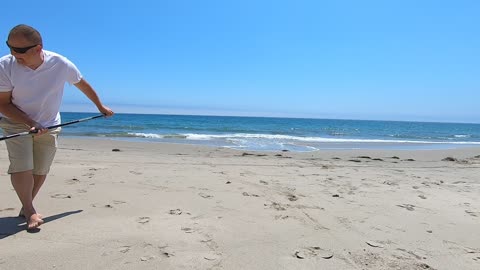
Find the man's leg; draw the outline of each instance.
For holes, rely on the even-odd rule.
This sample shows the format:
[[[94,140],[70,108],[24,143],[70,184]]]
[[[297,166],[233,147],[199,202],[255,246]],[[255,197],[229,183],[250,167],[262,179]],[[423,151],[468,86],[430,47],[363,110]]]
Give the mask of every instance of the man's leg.
[[[46,175],[33,175],[34,182],[33,186],[32,195],[32,201],[34,200],[39,191],[46,179]],[[24,217],[24,213],[23,206],[19,213],[19,217]],[[41,214],[38,214],[40,218],[42,217]]]
[[[35,183],[33,175],[31,170],[27,171],[21,172],[11,173],[11,181],[14,188],[22,204],[24,213],[27,223],[27,228],[32,229],[36,228],[45,222],[41,218],[37,213],[33,205],[33,196]]]
[[[33,194],[34,180],[32,174],[32,169],[34,168],[33,159],[33,137],[29,136],[20,136],[5,141],[7,147],[10,164],[8,172],[11,176],[11,182],[23,206],[20,212],[19,216],[24,216],[23,207],[30,208],[28,211],[32,212],[33,204]],[[3,130],[5,135],[9,135],[18,133],[28,131],[29,127],[24,124],[14,122],[4,117],[0,119],[0,126]]]
[[[47,176],[45,175],[36,175],[34,174],[33,176],[34,182],[32,194],[32,200],[35,198],[39,191],[45,181]]]
[[[32,200],[33,201],[41,188],[45,181],[56,152],[58,135],[61,129],[62,128],[58,128],[51,131],[47,134],[42,135],[33,137],[33,150],[34,168],[32,172],[33,177]],[[25,216],[23,207],[20,211],[19,216]],[[41,219],[42,217],[41,213],[36,216]]]

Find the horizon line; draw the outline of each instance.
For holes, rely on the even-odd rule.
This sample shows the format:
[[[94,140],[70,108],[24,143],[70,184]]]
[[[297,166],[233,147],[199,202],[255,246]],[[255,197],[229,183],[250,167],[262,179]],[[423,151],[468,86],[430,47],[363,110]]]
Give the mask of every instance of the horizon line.
[[[153,115],[176,116],[193,116],[220,117],[232,117],[255,118],[269,118],[282,119],[280,118],[289,119],[297,119],[320,120],[331,120],[354,121],[362,121],[395,122],[403,122],[426,123],[455,124],[471,124],[476,125],[480,124],[480,122],[466,122],[438,121],[414,120],[403,120],[381,119],[374,119],[346,118],[310,117],[293,116],[255,115],[244,115],[222,114],[212,114],[204,113],[206,114],[198,113],[178,113],[146,112],[121,112],[117,112],[114,114],[123,114],[146,115]],[[60,113],[64,112],[67,113],[95,113],[99,111],[79,111],[61,110]]]

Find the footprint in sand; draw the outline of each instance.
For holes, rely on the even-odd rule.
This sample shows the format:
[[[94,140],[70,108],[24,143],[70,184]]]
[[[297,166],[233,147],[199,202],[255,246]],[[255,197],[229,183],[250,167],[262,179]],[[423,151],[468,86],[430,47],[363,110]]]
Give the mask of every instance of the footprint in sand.
[[[192,233],[196,231],[193,229],[193,228],[183,227],[180,229],[186,233]]]
[[[137,175],[141,175],[142,173],[141,172],[133,171],[128,171],[132,174]]]
[[[6,208],[4,209],[0,209],[0,212],[5,211],[12,211],[16,209],[14,208]]]
[[[398,250],[409,255],[418,260],[427,259],[425,258],[427,257],[421,256],[417,254],[412,251],[405,249],[401,248],[397,248],[397,250]],[[426,269],[430,269],[428,268],[423,268]]]
[[[129,252],[131,247],[129,246],[124,246],[120,248],[119,251],[119,252],[124,253],[125,253]]]
[[[107,204],[102,207],[109,208],[113,208],[113,206],[109,204]],[[91,206],[95,208],[98,207],[98,204],[91,204]]]
[[[287,196],[288,200],[294,202],[292,201],[297,201],[298,199],[298,197],[292,194],[287,194]]]
[[[148,223],[150,221],[150,217],[141,217],[137,219],[137,223],[144,224]]]
[[[174,253],[170,251],[166,251],[166,249],[169,247],[167,246],[162,246],[157,248],[160,250],[161,254],[162,255],[167,258],[169,258],[175,256],[175,254]]]
[[[202,240],[200,240],[200,243],[204,244],[205,246],[209,248],[211,252],[213,252],[218,255],[220,255],[222,254],[217,252],[217,251],[219,247],[218,243],[212,238],[210,234],[206,233],[204,233],[201,235],[205,238]],[[206,256],[210,258],[210,255]]]
[[[126,202],[125,201],[115,200],[114,199],[113,203],[118,205],[119,204],[125,204]]]
[[[206,199],[211,198],[214,196],[203,193],[200,193],[197,195],[201,196],[201,197]]]
[[[51,198],[62,199],[72,198],[71,195],[63,194],[55,194],[51,196]]]
[[[456,181],[451,184],[464,184],[468,182],[465,181]]]
[[[300,250],[295,251],[294,256],[298,259],[307,259],[316,257],[320,257],[324,259],[329,259],[333,258],[334,254],[331,251],[323,249],[319,247],[309,247],[305,248],[301,248]]]
[[[366,244],[372,247],[379,248],[383,248],[384,246],[380,243],[373,241],[366,241]]]
[[[73,178],[65,181],[67,182],[65,183],[69,184],[73,184],[80,183],[80,180],[77,178]]]
[[[407,209],[409,211],[414,211],[415,209],[415,205],[407,204],[403,204],[401,205],[396,205],[399,207]]]
[[[82,189],[80,189],[76,191],[78,192],[76,193],[87,193],[87,190]]]
[[[397,186],[398,184],[389,180],[387,180],[382,183],[390,186],[395,186],[393,185]]]
[[[159,259],[163,259],[159,257],[163,257],[168,258],[174,256],[172,252],[164,250],[168,248],[168,246],[158,246],[148,243],[144,242],[143,245],[141,244],[136,245],[134,251],[138,252],[138,248],[142,249],[143,256],[139,257],[139,261],[143,262],[147,262]],[[127,252],[130,248],[129,246],[125,246],[120,249],[121,250],[127,250]],[[143,268],[141,267],[135,267],[138,268]]]
[[[173,253],[169,252],[163,252],[161,253],[164,257],[169,258],[175,256]]]
[[[140,260],[143,262],[149,261],[156,258],[154,257],[156,256],[149,255],[148,256],[144,256],[140,257]]]
[[[285,215],[276,215],[275,218],[275,220],[279,220],[280,219],[284,220],[289,218],[291,217],[287,215],[283,216]]]
[[[478,217],[480,214],[480,212],[475,212],[467,210],[464,211],[471,216],[476,217]]]
[[[91,178],[96,174],[92,173],[87,173],[83,175],[81,175],[89,178]]]
[[[182,214],[182,210],[180,209],[173,209],[175,210],[170,210],[169,213],[171,215],[180,215]]]
[[[220,255],[216,254],[210,254],[205,256],[204,255],[204,259],[210,261],[215,261],[220,259],[221,257]]]
[[[281,205],[282,204],[276,202],[272,202],[270,206],[270,208],[272,208],[278,211],[284,211],[287,209]],[[264,205],[267,206],[267,204]]]
[[[243,192],[242,195],[245,196],[260,197],[260,196],[256,194],[252,194],[245,192]]]

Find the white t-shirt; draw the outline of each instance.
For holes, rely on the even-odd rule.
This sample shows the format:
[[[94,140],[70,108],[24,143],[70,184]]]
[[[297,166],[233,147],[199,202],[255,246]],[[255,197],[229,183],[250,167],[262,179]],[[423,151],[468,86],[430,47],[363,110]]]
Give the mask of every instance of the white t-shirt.
[[[18,63],[13,55],[6,55],[0,59],[0,92],[7,92],[12,91],[12,103],[16,105],[19,109],[26,113],[30,118],[46,127],[53,125],[60,124],[61,120],[59,111],[62,100],[65,83],[76,84],[82,79],[82,75],[74,64],[65,57],[53,52],[43,50],[44,57],[44,61],[35,71]]]

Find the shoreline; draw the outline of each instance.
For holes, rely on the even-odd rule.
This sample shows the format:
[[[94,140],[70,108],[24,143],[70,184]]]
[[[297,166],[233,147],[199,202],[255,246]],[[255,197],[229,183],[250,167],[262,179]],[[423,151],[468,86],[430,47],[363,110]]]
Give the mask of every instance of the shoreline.
[[[27,233],[17,215],[20,205],[7,176],[8,159],[4,143],[0,143],[0,243],[10,249],[1,249],[0,268],[22,269],[35,264],[37,268],[82,269],[86,267],[100,269],[373,269],[477,269],[480,265],[480,237],[477,232],[480,225],[480,147],[440,150],[333,150],[303,153],[297,152],[239,150],[208,146],[83,139],[62,136],[59,140],[59,148],[50,174],[36,201],[37,210],[44,215],[46,221],[37,233]]]
[[[465,149],[476,148],[480,148],[480,145],[472,143],[450,143],[446,142],[428,143],[420,143],[416,144],[412,143],[382,142],[358,142],[354,143],[348,142],[324,142],[320,143],[316,143],[315,147],[307,144],[300,144],[295,146],[309,148],[314,148],[314,150],[297,151],[289,149],[283,149],[289,152],[303,153],[307,153],[319,151],[335,151],[368,150],[403,151],[414,151],[447,150]],[[282,151],[282,149],[265,149],[246,148],[224,145],[215,141],[189,140],[178,140],[160,139],[138,138],[116,137],[101,137],[85,136],[63,135],[61,133],[60,138],[86,140],[108,140],[139,143],[155,143],[166,144],[183,145],[198,146],[217,147],[242,151],[242,150],[246,151],[273,152]]]

